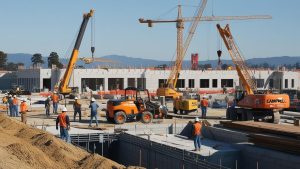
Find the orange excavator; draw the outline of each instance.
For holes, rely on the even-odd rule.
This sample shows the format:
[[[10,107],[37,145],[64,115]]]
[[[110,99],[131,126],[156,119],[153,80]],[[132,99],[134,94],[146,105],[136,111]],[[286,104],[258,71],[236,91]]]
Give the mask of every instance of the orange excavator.
[[[290,100],[288,94],[277,94],[269,92],[263,93],[257,92],[256,81],[254,78],[254,75],[247,66],[241,53],[233,38],[228,24],[223,28],[217,23],[217,28],[222,38],[236,68],[239,77],[242,84],[243,90],[236,92],[235,102],[234,106],[230,106],[227,111],[227,118],[231,120],[240,120],[245,121],[249,120],[266,121],[276,123],[278,123],[280,119],[279,111],[289,107],[290,105]]]

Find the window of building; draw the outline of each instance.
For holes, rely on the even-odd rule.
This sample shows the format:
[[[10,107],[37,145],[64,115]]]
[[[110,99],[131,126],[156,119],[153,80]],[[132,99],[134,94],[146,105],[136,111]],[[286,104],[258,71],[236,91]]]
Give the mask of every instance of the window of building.
[[[86,91],[86,87],[87,87],[92,90],[95,91],[100,90],[100,86],[102,86],[102,90],[104,90],[104,78],[82,78],[81,81],[82,89],[80,89],[84,92]]]
[[[270,79],[269,84],[269,88],[273,88],[274,86],[274,80],[272,79]]]
[[[285,79],[285,88],[288,88],[288,79]]]
[[[218,86],[218,79],[212,79],[212,86],[213,88],[217,88]]]
[[[158,86],[160,87],[164,87],[165,83],[166,85],[167,79],[159,79],[158,82]]]
[[[221,87],[233,87],[233,79],[221,79]]]
[[[189,88],[195,88],[195,80],[193,79],[189,79]]]
[[[291,88],[292,88],[296,87],[294,85],[294,79],[291,79]]]
[[[124,79],[122,78],[108,78],[108,90],[117,90],[115,89],[123,90],[124,88]]]
[[[264,79],[256,79],[256,82],[257,88],[263,88],[264,86]]]
[[[127,86],[130,87],[136,87],[135,82],[136,84],[135,78],[128,78],[127,82]]]
[[[142,89],[146,89],[146,78],[137,78],[137,87]]]
[[[200,79],[200,88],[209,88],[209,79]]]
[[[185,88],[185,79],[178,79],[176,84],[176,88]]]

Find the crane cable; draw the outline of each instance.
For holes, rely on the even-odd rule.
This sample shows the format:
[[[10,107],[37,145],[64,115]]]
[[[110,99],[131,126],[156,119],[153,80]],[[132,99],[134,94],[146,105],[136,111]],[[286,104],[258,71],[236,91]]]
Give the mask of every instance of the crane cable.
[[[92,17],[91,18],[91,47],[92,59],[94,59],[95,45],[95,16],[94,16]]]

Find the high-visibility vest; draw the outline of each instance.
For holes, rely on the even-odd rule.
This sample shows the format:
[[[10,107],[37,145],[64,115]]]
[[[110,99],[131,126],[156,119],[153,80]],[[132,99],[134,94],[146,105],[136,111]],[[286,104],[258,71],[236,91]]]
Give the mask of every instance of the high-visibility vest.
[[[27,109],[27,106],[25,102],[22,102],[20,105],[20,112],[22,113],[26,113]]]
[[[201,135],[201,131],[202,127],[201,123],[198,122],[193,125],[194,127],[194,133],[193,131],[194,136],[197,135]]]
[[[58,117],[60,126],[64,127],[65,129],[67,126],[66,117],[66,113],[65,112],[58,115]]]
[[[18,105],[18,100],[19,99],[15,98],[13,100],[13,105]]]
[[[59,96],[55,94],[52,96],[52,98],[53,102],[57,103],[59,100]]]
[[[208,107],[208,100],[204,99],[202,99],[201,102],[201,106],[204,107]]]

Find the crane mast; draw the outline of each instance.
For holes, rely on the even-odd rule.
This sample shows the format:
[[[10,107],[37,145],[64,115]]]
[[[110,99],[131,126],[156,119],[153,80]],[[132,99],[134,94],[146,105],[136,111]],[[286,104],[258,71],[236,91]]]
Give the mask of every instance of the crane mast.
[[[175,62],[173,66],[170,74],[164,86],[158,88],[157,95],[160,96],[172,97],[174,98],[181,95],[175,89],[180,72],[182,68],[182,62],[195,31],[197,24],[201,21],[214,21],[235,20],[239,20],[262,19],[269,19],[273,18],[269,15],[264,15],[242,16],[202,16],[203,11],[208,0],[203,0],[201,5],[196,13],[195,17],[182,17],[181,10],[181,5],[178,5],[178,15],[176,19],[167,20],[163,20],[157,19],[159,20],[146,19],[140,18],[138,22],[148,24],[148,27],[153,27],[153,23],[171,23],[175,22],[177,30],[177,39],[176,58]],[[183,36],[184,22],[193,22],[187,38],[183,46]]]
[[[94,10],[90,10],[90,12],[83,15],[83,20],[81,24],[79,32],[71,55],[70,60],[67,67],[63,77],[60,83],[59,88],[59,92],[64,95],[70,94],[72,91],[72,89],[68,86],[70,81],[71,75],[73,72],[75,65],[76,62],[78,58],[79,50],[84,34],[85,31],[89,20],[93,15],[94,14]]]
[[[242,84],[247,94],[255,94],[253,93],[257,90],[256,83],[256,82],[254,78],[254,74],[249,69],[246,64],[244,59],[237,45],[236,44],[232,35],[228,24],[223,28],[218,24],[217,23],[217,28],[231,57],[233,62],[235,65],[239,76],[242,82]]]

